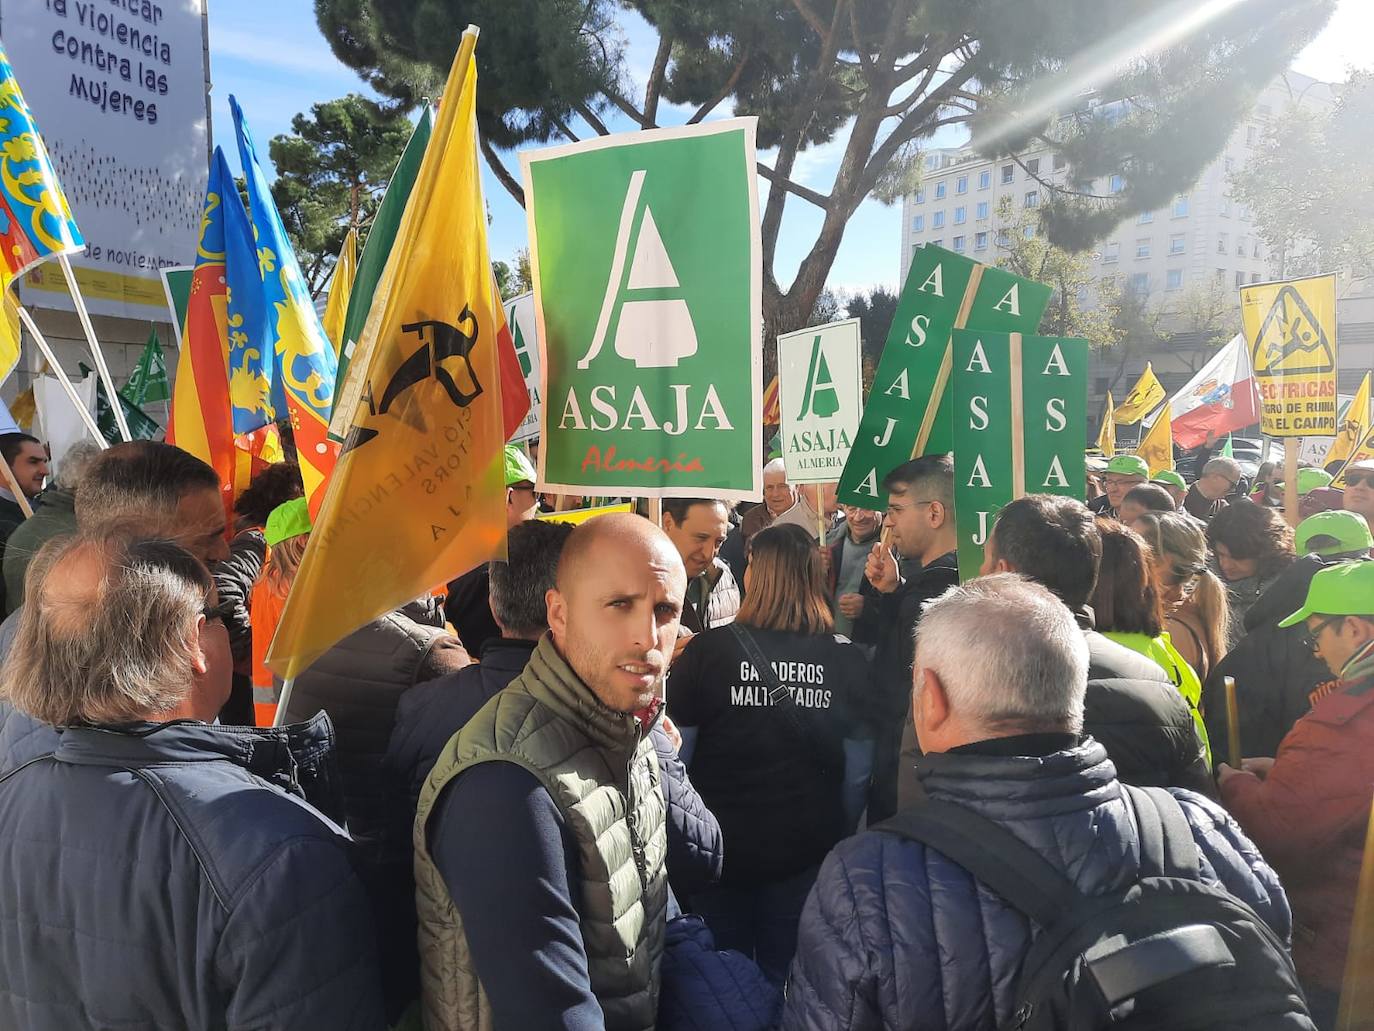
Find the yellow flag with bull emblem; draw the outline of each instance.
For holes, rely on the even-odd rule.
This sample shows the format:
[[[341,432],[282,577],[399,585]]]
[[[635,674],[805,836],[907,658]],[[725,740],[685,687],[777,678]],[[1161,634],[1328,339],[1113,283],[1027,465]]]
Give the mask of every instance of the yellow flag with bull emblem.
[[[1166,404],[1159,414],[1151,428],[1136,449],[1136,454],[1147,462],[1151,476],[1174,467],[1171,425],[1172,421],[1171,405]]]
[[[1114,422],[1118,425],[1131,425],[1139,422],[1165,399],[1166,391],[1154,373],[1151,363],[1147,362],[1145,369],[1128,395],[1114,411]]]
[[[354,358],[367,373],[349,385],[356,395],[339,400],[353,413],[349,430],[267,658],[270,669],[292,678],[348,633],[488,559],[505,555],[504,429],[498,335],[506,323],[491,274],[477,149],[475,27],[469,27],[455,56],[435,127]]]

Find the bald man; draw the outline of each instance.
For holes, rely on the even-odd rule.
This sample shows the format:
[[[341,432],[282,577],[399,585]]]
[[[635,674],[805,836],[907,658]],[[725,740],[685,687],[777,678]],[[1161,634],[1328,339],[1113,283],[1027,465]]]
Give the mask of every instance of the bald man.
[[[414,834],[425,1026],[434,1031],[480,1026],[579,1029],[649,1029],[655,1025],[667,903],[665,811],[651,731],[661,715],[662,682],[676,639],[687,577],[677,550],[665,533],[637,515],[617,514],[592,519],[572,532],[559,560],[556,584],[546,595],[549,632],[539,641],[524,672],[487,703],[445,747],[421,792]]]

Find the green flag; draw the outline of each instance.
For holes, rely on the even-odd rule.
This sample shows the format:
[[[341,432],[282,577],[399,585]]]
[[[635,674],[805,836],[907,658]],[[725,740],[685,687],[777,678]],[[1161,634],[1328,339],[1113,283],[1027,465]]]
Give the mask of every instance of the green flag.
[[[171,396],[163,351],[154,328],[150,330],[150,335],[143,351],[127,382],[119,392],[120,396],[131,405],[136,407],[151,402],[170,400]]]
[[[1082,498],[1087,466],[1079,428],[1086,424],[1088,349],[1087,341],[955,328],[952,334],[953,363],[950,389],[955,470],[954,496],[960,577],[966,580],[978,575],[989,530],[997,512],[1005,504],[1028,493],[1047,493]]]
[[[382,201],[374,217],[361,255],[358,260],[343,326],[342,341],[338,356],[337,376],[333,395],[335,406],[331,415],[329,434],[332,439],[343,441],[352,412],[343,412],[337,407],[339,399],[346,396],[346,377],[356,346],[362,335],[372,303],[373,296],[389,257],[432,130],[432,109],[427,103],[422,109],[419,120],[391,178]]]
[[[1234,456],[1232,435],[1229,432],[1226,440],[1220,452],[1221,457],[1233,458]]]
[[[646,131],[522,153],[545,394],[539,466],[541,488],[571,494],[758,499],[762,489],[762,272],[754,139],[756,121],[748,117],[672,129]]]
[[[951,399],[946,385],[950,374],[950,332],[968,324],[999,332],[1027,332],[1036,329],[1052,294],[1052,288],[932,245],[923,246],[914,256],[849,456],[839,481],[838,500],[879,512],[887,505],[881,483],[887,472],[914,456],[951,451]]]
[[[162,427],[134,404],[128,401],[121,391],[118,395],[132,440],[150,440],[158,438]],[[102,383],[97,377],[96,386],[96,418],[97,426],[108,443],[117,444],[123,439]],[[83,378],[91,373],[91,369],[83,363],[78,364]]]

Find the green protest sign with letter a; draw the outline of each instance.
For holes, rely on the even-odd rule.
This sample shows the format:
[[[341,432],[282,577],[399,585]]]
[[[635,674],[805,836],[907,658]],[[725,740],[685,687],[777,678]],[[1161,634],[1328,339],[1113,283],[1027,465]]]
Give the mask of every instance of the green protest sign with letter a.
[[[635,132],[522,154],[543,385],[539,483],[542,488],[569,494],[659,497],[694,496],[736,500],[761,498],[762,273],[754,140],[756,119],[735,119],[681,128]]]
[[[835,483],[843,468],[857,429],[862,404],[860,320],[851,318],[777,337],[782,449],[789,484]]]
[[[1083,498],[1087,465],[1081,438],[1086,419],[1088,351],[1087,340],[956,329],[952,335],[953,363],[951,385],[953,449],[955,458],[955,508],[960,576],[965,580],[978,576],[988,535],[1000,507],[1028,493],[1046,493]]]
[[[951,448],[951,399],[947,388],[951,367],[949,345],[951,329],[970,325],[999,332],[1027,332],[1036,329],[1052,294],[1050,287],[927,244],[914,256],[851,451],[839,483],[839,501],[881,511],[887,503],[881,483],[886,473],[915,455],[949,452]]]

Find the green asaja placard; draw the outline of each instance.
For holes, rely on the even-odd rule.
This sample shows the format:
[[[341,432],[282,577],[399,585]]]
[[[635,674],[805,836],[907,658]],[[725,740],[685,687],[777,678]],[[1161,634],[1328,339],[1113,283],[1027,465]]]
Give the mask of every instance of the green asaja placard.
[[[737,500],[761,498],[762,281],[754,138],[755,118],[619,135],[522,154],[543,386],[539,486],[560,493],[656,497],[695,496]]]
[[[839,479],[857,430],[862,405],[860,320],[852,318],[777,337],[782,449],[788,483],[834,483]]]
[[[951,402],[946,387],[950,371],[949,342],[951,329],[968,325],[1003,332],[1024,332],[1036,329],[1052,293],[1051,287],[927,244],[915,254],[839,487],[839,501],[881,511],[887,504],[881,483],[888,471],[915,455],[950,451]]]
[[[954,495],[961,580],[978,575],[989,530],[1001,506],[1028,493],[1048,493],[1083,498],[1087,465],[1081,439],[1086,421],[1088,351],[1087,340],[956,329],[952,334],[953,363],[950,389],[955,477]]]

